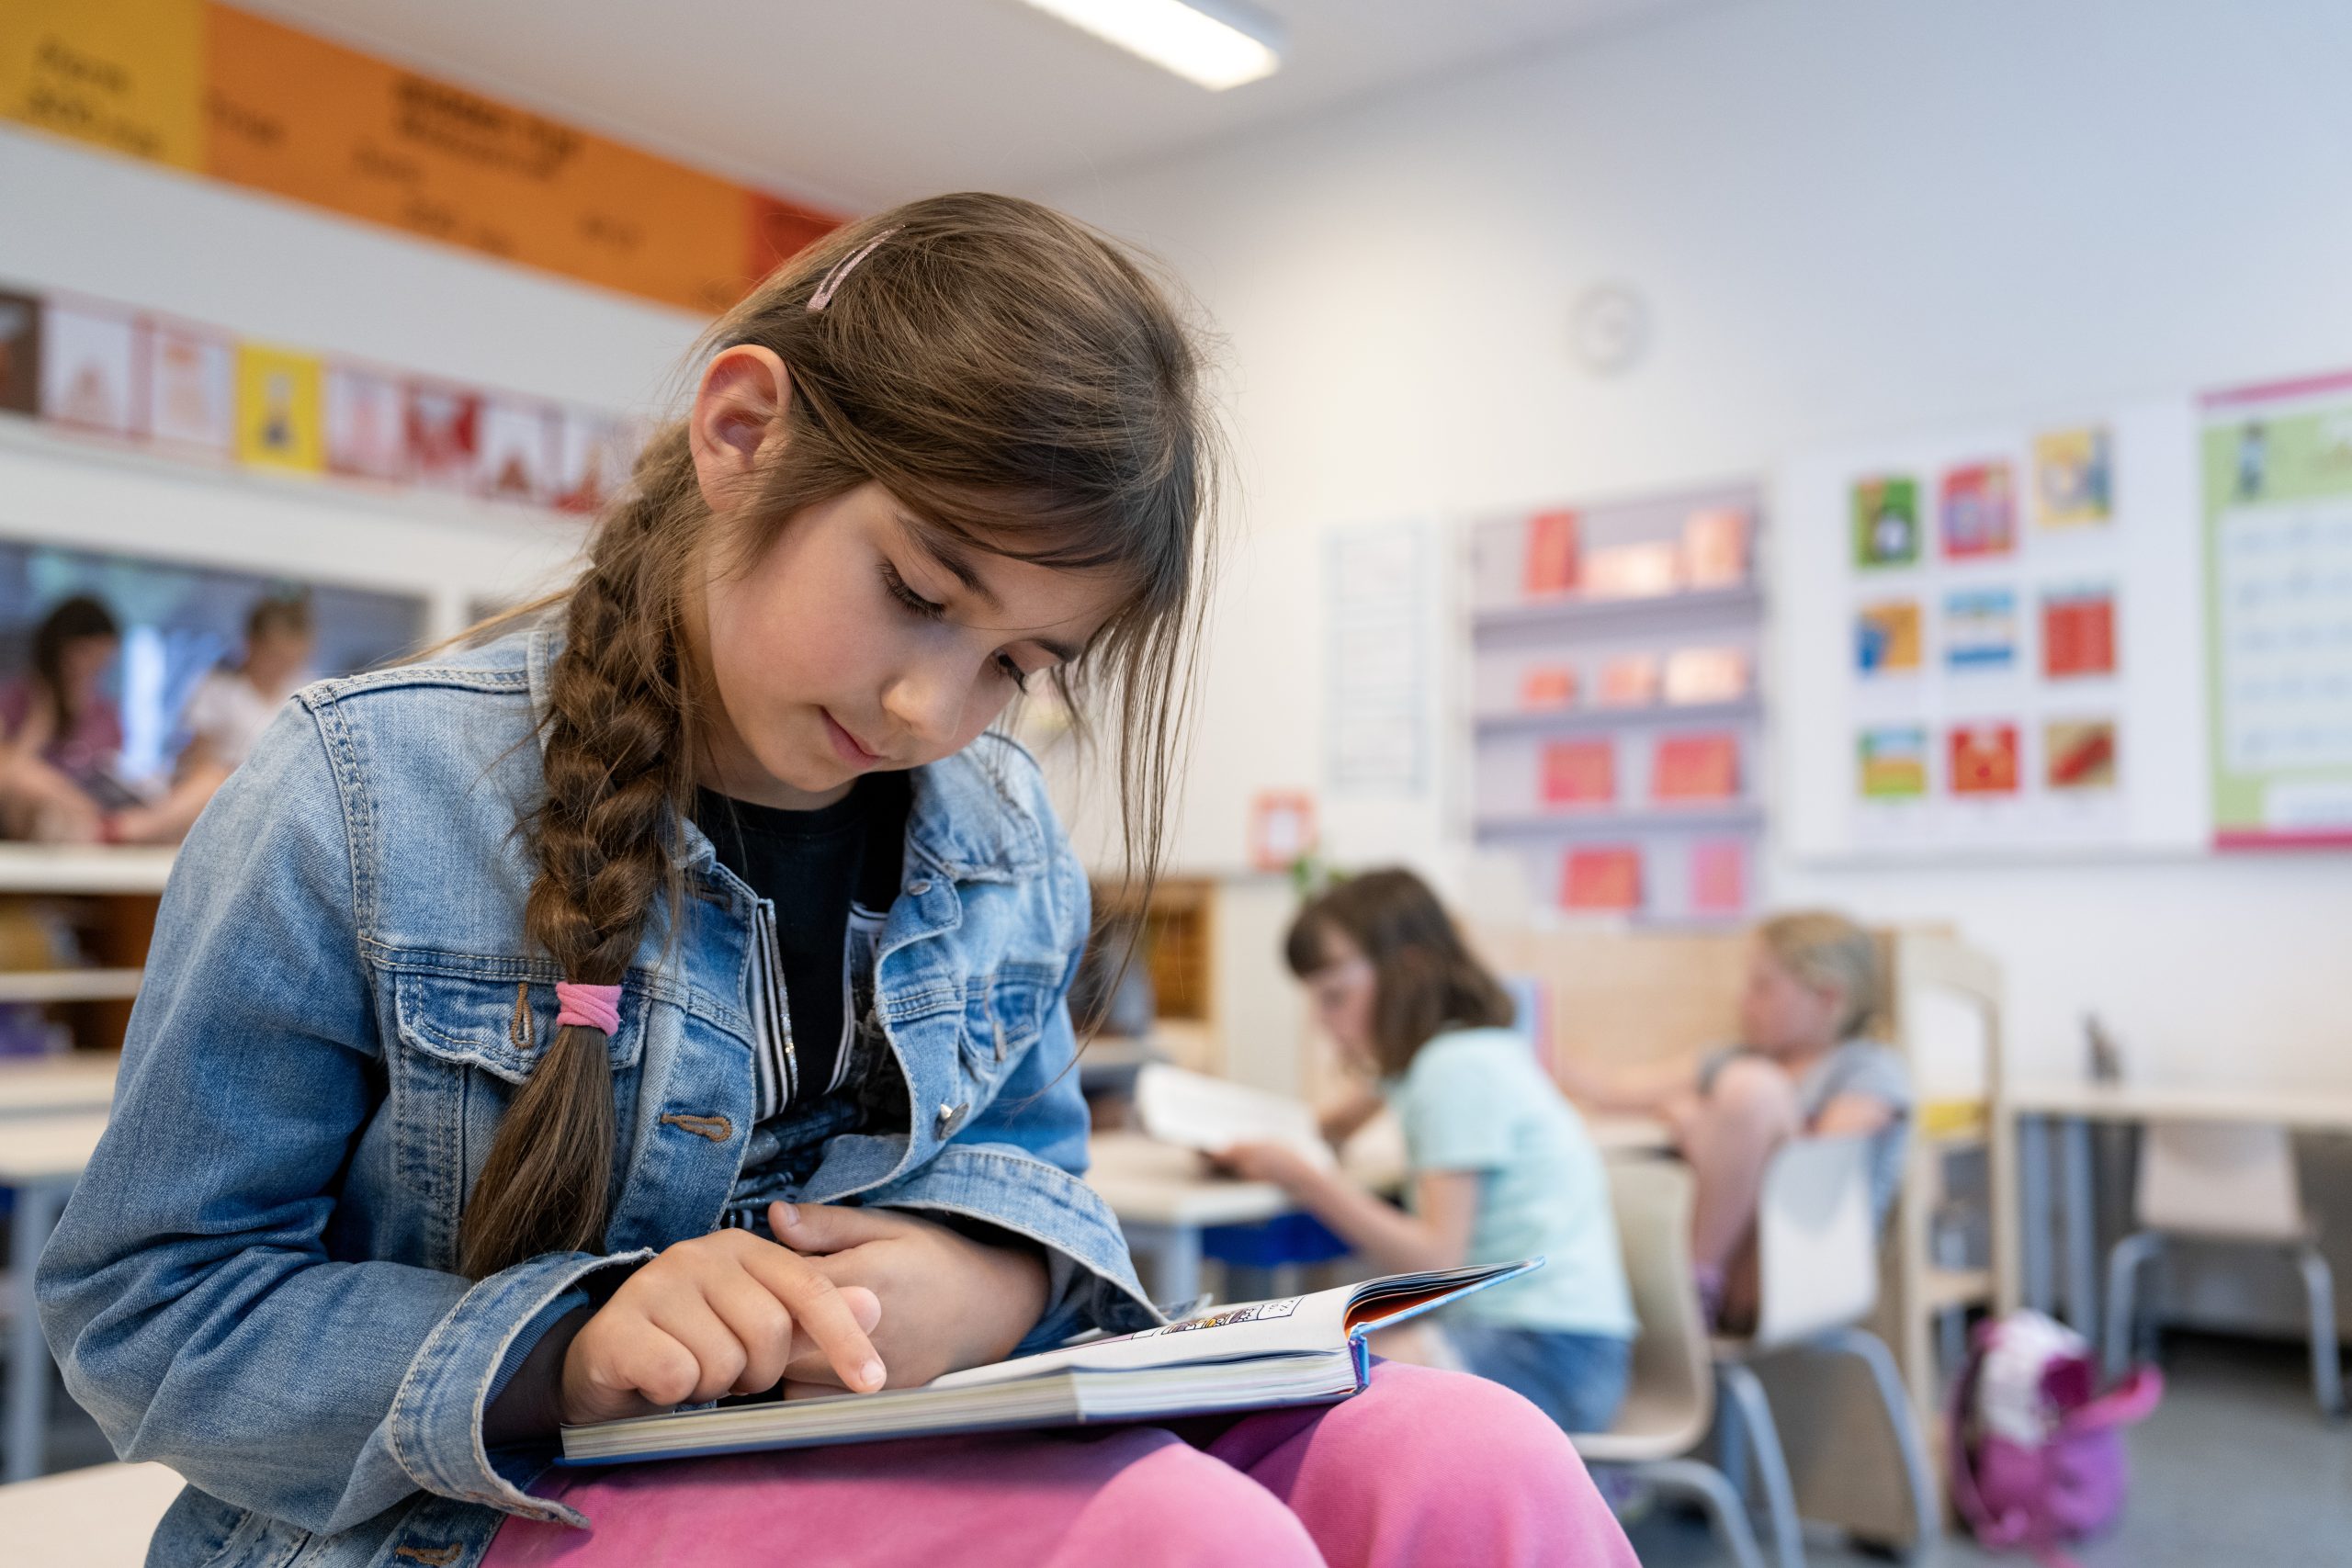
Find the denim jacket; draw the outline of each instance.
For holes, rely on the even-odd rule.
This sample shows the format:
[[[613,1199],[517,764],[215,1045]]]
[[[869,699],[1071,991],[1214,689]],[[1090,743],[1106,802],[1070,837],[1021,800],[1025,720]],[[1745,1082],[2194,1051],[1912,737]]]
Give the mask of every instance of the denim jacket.
[[[668,1245],[713,1230],[743,1164],[753,1098],[752,993],[759,902],[690,826],[684,840],[687,897],[649,923],[612,1040],[617,1136],[604,1252],[539,1256],[475,1282],[455,1272],[459,1217],[503,1111],[553,1032],[555,967],[523,938],[521,912],[534,868],[515,824],[544,792],[537,730],[559,633],[548,624],[447,660],[328,682],[301,692],[206,811],[174,867],[130,1031],[111,1122],[41,1261],[37,1286],[45,1329],[70,1386],[126,1459],[164,1461],[189,1480],[150,1549],[152,1563],[473,1565],[505,1514],[584,1524],[574,1511],[526,1495],[548,1450],[485,1450],[482,1411],[546,1326]],[[1024,1349],[1092,1325],[1121,1330],[1154,1322],[1112,1214],[1082,1181],[1087,1130],[1066,998],[1088,922],[1088,888],[1025,752],[992,737],[914,773],[902,885],[878,943],[876,1006],[907,1091],[903,1129],[843,1133],[777,1197],[883,1205],[989,1223],[1038,1243],[1049,1266],[1049,1306]]]

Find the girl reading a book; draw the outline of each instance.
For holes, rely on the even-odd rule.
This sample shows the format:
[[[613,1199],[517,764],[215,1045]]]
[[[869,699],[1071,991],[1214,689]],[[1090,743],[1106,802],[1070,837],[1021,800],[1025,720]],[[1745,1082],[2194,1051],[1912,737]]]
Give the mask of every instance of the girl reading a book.
[[[306,688],[215,797],[175,866],[129,1038],[113,1122],[55,1234],[38,1280],[46,1329],[73,1388],[126,1458],[163,1460],[189,1479],[153,1547],[154,1562],[501,1564],[1404,1563],[1441,1540],[1453,1559],[1494,1563],[1633,1562],[1565,1441],[1472,1380],[1395,1367],[1340,1405],[1080,1436],[1001,1435],[593,1471],[549,1470],[555,1427],[721,1398],[906,1386],[1093,1328],[1153,1324],[1113,1217],[1080,1180],[1087,1139],[1065,993],[1088,930],[1089,888],[1027,754],[989,729],[1020,692],[1048,687],[1114,719],[1131,864],[1154,867],[1198,599],[1213,433],[1192,336],[1145,270],[1091,230],[1030,203],[967,195],[921,201],[842,228],[781,267],[712,329],[686,417],[656,433],[568,591],[424,661]]]
[[[1757,1303],[1756,1220],[1766,1167],[1783,1143],[1795,1136],[1859,1136],[1870,1138],[1869,1162],[1874,1211],[1883,1217],[1899,1184],[1912,1096],[1905,1066],[1894,1050],[1866,1039],[1864,1032],[1879,1010],[1882,987],[1876,946],[1870,933],[1838,913],[1812,911],[1779,914],[1757,928],[1739,1003],[1740,1043],[1693,1061],[1611,1072],[1573,1062],[1562,1065],[1561,1078],[1573,1095],[1603,1110],[1663,1116],[1695,1175],[1692,1260],[1702,1299],[1714,1321],[1736,1332],[1752,1325]]]
[[[1524,1395],[1567,1432],[1606,1431],[1625,1393],[1634,1325],[1604,1168],[1580,1119],[1543,1070],[1526,1037],[1514,1031],[1511,998],[1469,952],[1435,895],[1409,871],[1375,870],[1340,882],[1298,914],[1286,938],[1286,962],[1309,990],[1317,1021],[1363,1084],[1323,1122],[1327,1137],[1340,1144],[1387,1104],[1398,1113],[1408,1151],[1407,1213],[1287,1145],[1239,1145],[1218,1157],[1244,1176],[1277,1182],[1359,1251],[1389,1269],[1439,1269],[1543,1256],[1545,1266],[1528,1277],[1471,1296],[1443,1314],[1438,1331],[1452,1359]],[[1419,1354],[1410,1341],[1389,1341],[1387,1354]]]

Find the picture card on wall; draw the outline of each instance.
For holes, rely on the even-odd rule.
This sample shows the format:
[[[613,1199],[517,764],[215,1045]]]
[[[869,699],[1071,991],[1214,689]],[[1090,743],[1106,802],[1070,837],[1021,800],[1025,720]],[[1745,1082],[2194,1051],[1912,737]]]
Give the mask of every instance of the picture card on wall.
[[[2115,723],[2109,719],[2064,719],[2045,723],[2043,750],[2047,787],[2053,791],[2090,791],[2112,789],[2118,783],[2118,752]]]
[[[480,415],[477,492],[486,499],[530,503],[552,495],[556,434],[552,407],[534,400],[492,396],[483,400]]]
[[[1522,710],[1542,711],[1569,708],[1576,705],[1579,686],[1577,671],[1574,666],[1564,664],[1542,664],[1529,667],[1521,673],[1518,703]]]
[[[1654,750],[1650,780],[1652,799],[1666,803],[1723,802],[1736,799],[1739,790],[1738,738],[1725,731],[1662,736]]]
[[[1956,671],[2012,671],[2018,664],[2018,621],[2015,592],[2007,588],[1973,588],[1948,592],[1944,601],[1943,644],[1946,667]]]
[[[1879,726],[1862,730],[1858,739],[1859,792],[1864,798],[1875,800],[1917,799],[1926,795],[1928,788],[1928,734],[1922,726]]]
[[[1871,676],[1915,671],[1922,665],[1921,611],[1917,600],[1905,599],[1878,602],[1861,606],[1856,616],[1855,668],[1860,675]]]
[[[350,477],[394,482],[407,477],[409,460],[404,386],[396,376],[363,367],[329,363],[324,380],[327,465],[331,471]]]
[[[1939,513],[1943,550],[1948,558],[1962,559],[2009,555],[2015,548],[2015,496],[2010,464],[1998,460],[1965,464],[1948,470],[1942,478]]]
[[[145,428],[153,439],[209,456],[227,457],[236,450],[236,347],[226,335],[175,322],[155,322],[151,329]]]
[[[2108,676],[2117,671],[2116,613],[2114,590],[2104,585],[2080,585],[2045,591],[2041,604],[2042,665],[2044,674],[2052,680]]]
[[[1724,588],[1744,584],[1749,577],[1750,515],[1745,511],[1732,506],[1697,509],[1686,516],[1681,536],[1683,584],[1692,589]]]
[[[0,290],[0,411],[30,416],[39,412],[40,400],[40,359],[41,309],[40,300],[29,295]]]
[[[1579,738],[1548,742],[1544,749],[1542,760],[1541,799],[1548,806],[1589,806],[1612,804],[1617,796],[1614,739],[1604,738]]]
[[[1582,589],[1588,596],[1602,599],[1654,597],[1672,593],[1682,586],[1681,551],[1672,540],[1615,545],[1590,552],[1582,564]]]
[[[2036,522],[2046,530],[2106,525],[2111,518],[2113,506],[2113,456],[2110,432],[2101,424],[2043,433],[2033,439]]]
[[[1528,520],[1521,592],[1529,598],[1555,596],[1575,592],[1579,583],[1579,519],[1575,511],[1562,510],[1536,513]]]
[[[1682,648],[1668,653],[1664,663],[1663,695],[1668,705],[1682,705],[1732,702],[1747,696],[1751,685],[1751,660],[1746,649],[1736,648]]]
[[[1952,727],[1949,738],[1949,785],[1955,795],[2014,795],[2019,789],[2018,727],[2014,722],[2001,721]]]
[[[408,389],[405,421],[408,460],[413,479],[419,485],[449,490],[471,490],[477,470],[481,408],[481,396],[470,390],[413,382]]]
[[[1661,682],[1661,659],[1655,653],[1617,655],[1602,661],[1598,692],[1598,705],[1611,707],[1646,706],[1658,702]]]
[[[1638,847],[1629,845],[1574,846],[1565,855],[1560,901],[1563,908],[1573,910],[1622,912],[1638,910],[1643,903],[1642,859]]]
[[[138,384],[141,330],[130,314],[63,304],[52,299],[45,303],[40,338],[40,413],[44,418],[78,428],[127,436],[135,433],[140,400]]]
[[[563,409],[558,417],[554,504],[564,511],[594,514],[627,482],[635,461],[639,429],[633,422],[578,409]]]
[[[322,395],[322,367],[317,356],[246,342],[239,346],[237,456],[246,464],[288,471],[312,472],[323,468],[324,450]]]
[[[1921,529],[1917,479],[1906,476],[1883,476],[1857,480],[1852,487],[1850,509],[1854,565],[1862,569],[1910,566],[1918,562],[1921,552]]]
[[[1703,840],[1692,844],[1689,852],[1690,906],[1693,914],[1736,915],[1746,912],[1747,847],[1738,840]]]

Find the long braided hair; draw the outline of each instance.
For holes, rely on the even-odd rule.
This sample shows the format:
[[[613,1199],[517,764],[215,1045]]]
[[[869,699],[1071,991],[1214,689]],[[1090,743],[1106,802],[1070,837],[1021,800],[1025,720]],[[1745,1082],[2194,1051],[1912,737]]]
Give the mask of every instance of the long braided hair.
[[[538,866],[524,913],[526,933],[575,983],[621,984],[658,910],[681,897],[678,843],[695,774],[699,681],[688,663],[684,604],[707,550],[754,559],[804,508],[876,481],[940,537],[1052,567],[1114,571],[1127,592],[1084,656],[1052,677],[1082,738],[1091,716],[1118,733],[1115,776],[1128,882],[1148,886],[1160,863],[1164,817],[1185,728],[1207,566],[1217,443],[1196,340],[1161,284],[1111,240],[1050,209],[1008,197],[967,193],[918,201],[845,227],[786,263],[708,333],[703,352],[750,343],[775,351],[791,374],[784,438],[764,461],[741,536],[726,539],[699,491],[683,421],[651,437],[626,492],[594,528],[584,570],[560,603],[567,641],[551,667],[541,741],[547,795],[525,827]],[[611,1068],[604,1032],[572,1023],[561,1027],[503,1120],[460,1224],[460,1267],[476,1278],[544,1253],[598,1249],[606,1220],[615,1139]]]

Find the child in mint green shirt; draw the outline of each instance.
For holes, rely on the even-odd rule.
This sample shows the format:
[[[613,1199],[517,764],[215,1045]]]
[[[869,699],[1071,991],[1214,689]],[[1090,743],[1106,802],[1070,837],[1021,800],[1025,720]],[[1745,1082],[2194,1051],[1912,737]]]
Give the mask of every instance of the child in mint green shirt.
[[[1570,1432],[1606,1430],[1625,1392],[1634,1325],[1602,1162],[1577,1115],[1539,1065],[1526,1039],[1510,1030],[1512,1002],[1466,949],[1437,898],[1412,873],[1388,869],[1344,881],[1301,911],[1289,934],[1286,959],[1309,989],[1320,1022],[1347,1058],[1381,1083],[1325,1122],[1326,1135],[1341,1141],[1387,1101],[1404,1127],[1409,1172],[1406,1213],[1283,1145],[1245,1145],[1220,1156],[1241,1174],[1279,1183],[1349,1243],[1385,1268],[1412,1270],[1544,1257],[1546,1266],[1525,1278],[1474,1294],[1448,1311],[1439,1325],[1448,1347],[1468,1370],[1515,1389]]]

